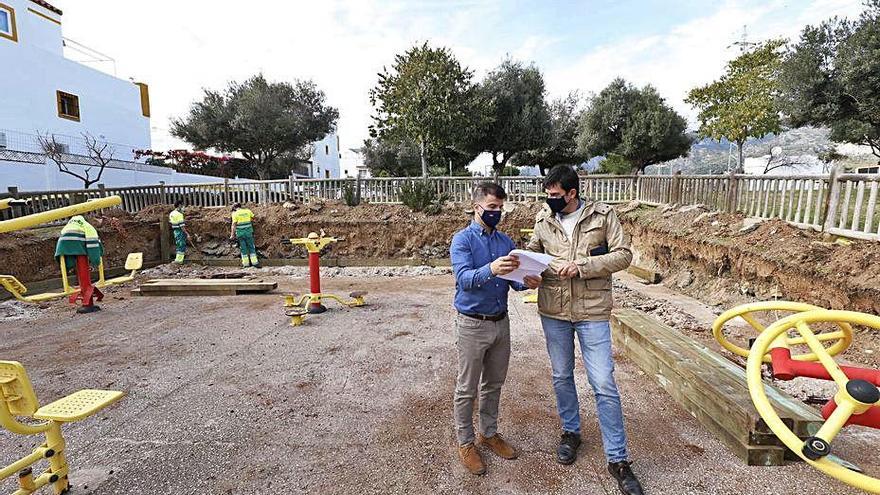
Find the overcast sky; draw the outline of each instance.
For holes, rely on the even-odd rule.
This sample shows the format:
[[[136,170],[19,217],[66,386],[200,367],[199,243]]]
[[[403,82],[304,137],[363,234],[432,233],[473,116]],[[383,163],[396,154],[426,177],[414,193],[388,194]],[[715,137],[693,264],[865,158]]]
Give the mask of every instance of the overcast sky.
[[[534,1],[402,0],[303,1],[153,0],[146,2],[115,0],[51,0],[64,11],[63,35],[115,58],[117,75],[150,84],[154,150],[182,146],[168,134],[170,118],[183,115],[204,88],[222,88],[230,80],[242,80],[260,71],[273,80],[313,79],[340,111],[338,128],[343,148],[358,147],[366,136],[371,114],[368,93],[383,66],[391,64],[395,54],[423,41],[452,48],[457,57],[481,77],[507,57],[534,63],[544,72],[549,96],[561,96],[574,89],[588,94],[599,90],[618,74],[639,85],[652,83],[671,104],[693,121],[693,111],[681,101],[689,89],[718,77],[726,61],[737,52],[731,44],[741,38],[746,24],[748,40],[755,41],[778,36],[795,37],[803,26],[835,15],[855,17],[862,9],[860,0],[751,0],[705,1],[683,0]]]

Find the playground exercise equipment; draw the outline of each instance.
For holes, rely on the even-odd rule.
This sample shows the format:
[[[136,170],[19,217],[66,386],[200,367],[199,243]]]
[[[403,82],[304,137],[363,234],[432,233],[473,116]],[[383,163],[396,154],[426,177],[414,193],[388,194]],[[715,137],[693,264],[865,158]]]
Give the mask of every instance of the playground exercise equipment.
[[[754,405],[769,429],[794,453],[824,473],[854,487],[873,493],[880,493],[880,479],[865,475],[833,460],[831,444],[845,426],[855,424],[880,430],[880,370],[838,365],[832,356],[846,348],[852,340],[851,325],[855,324],[880,330],[880,317],[856,312],[819,309],[805,310],[778,320],[761,332],[749,351],[746,371],[749,392]],[[809,438],[803,439],[794,434],[768,400],[762,376],[762,367],[769,359],[774,378],[788,380],[798,377],[805,377],[833,381],[837,386],[837,391],[822,409],[823,424]],[[816,324],[835,324],[841,329],[831,332],[817,332],[810,326]],[[791,345],[807,345],[811,353],[792,356]],[[792,307],[790,302],[776,302],[769,305],[784,303],[788,309]],[[740,308],[733,308],[743,314],[753,312]],[[796,332],[800,337],[790,337],[790,332]],[[829,340],[834,342],[829,348],[824,347]]]
[[[50,292],[26,296],[28,288],[14,276],[6,275],[0,275],[0,284],[18,300],[25,302],[36,303],[69,296],[79,291],[79,286],[70,286],[65,258],[61,257],[59,262],[62,278],[62,292]],[[94,284],[99,288],[126,283],[134,279],[138,270],[142,269],[143,259],[142,253],[130,253],[126,260],[125,269],[131,271],[129,275],[105,279],[103,257],[99,265],[99,280]]]
[[[0,221],[0,233],[7,233],[66,218],[102,209],[120,205],[122,201],[120,196],[109,196],[105,198],[94,199],[78,204],[20,217],[8,220]]]
[[[823,308],[808,304],[796,302],[779,300],[745,304],[733,308],[721,314],[713,324],[713,335],[722,347],[735,354],[745,358],[749,357],[750,353],[749,349],[736,345],[727,338],[724,332],[725,325],[730,321],[738,317],[745,321],[759,334],[767,330],[752,314],[771,312],[805,312]],[[852,342],[852,327],[844,322],[838,322],[840,331],[820,333],[817,337],[821,342],[833,341],[832,345],[825,351],[834,356],[848,349]],[[803,345],[806,341],[801,337],[789,337],[784,334],[787,346]],[[791,356],[792,359],[799,361],[816,361],[814,352]],[[763,358],[765,363],[771,363],[771,356],[767,355]]]
[[[282,239],[281,244],[301,245],[305,247],[308,252],[310,279],[310,293],[299,296],[294,294],[286,295],[284,306],[294,308],[300,307],[305,308],[309,314],[317,314],[325,312],[327,308],[321,303],[325,299],[334,300],[343,305],[351,307],[363,306],[365,302],[364,298],[367,293],[363,291],[356,291],[349,294],[350,299],[345,299],[334,294],[321,292],[320,279],[320,253],[323,248],[332,243],[344,241],[345,239],[327,236],[322,229],[321,234],[310,232],[306,238]]]
[[[62,435],[61,426],[66,423],[78,422],[91,416],[122,398],[124,392],[105,390],[81,390],[41,408],[25,369],[20,363],[13,361],[0,361],[0,425],[14,434],[27,435],[45,434],[46,440],[35,448],[32,453],[7,466],[0,469],[0,481],[18,473],[19,489],[12,495],[30,495],[46,485],[51,485],[56,495],[69,492],[69,468],[66,458],[66,443]],[[45,459],[50,466],[35,479],[32,466]],[[31,419],[27,424],[17,421],[16,416]],[[33,420],[43,421],[36,424]]]
[[[286,312],[286,315],[291,318],[290,326],[300,326],[304,323],[306,316],[308,313],[307,309],[300,307],[294,307]]]
[[[60,258],[60,266],[63,287],[61,292],[50,292],[27,296],[27,287],[15,277],[10,275],[0,275],[0,284],[17,299],[26,302],[40,302],[63,297],[69,297],[71,303],[81,300],[83,305],[76,311],[81,312],[90,312],[97,309],[93,300],[102,300],[103,295],[99,288],[124,283],[133,279],[143,262],[142,253],[130,253],[124,265],[132,274],[105,280],[103,258],[98,267],[99,281],[92,285],[87,257],[77,256],[76,269],[79,285],[73,288],[69,283],[65,257]],[[121,204],[121,199],[118,195],[104,198],[94,199],[78,204],[0,222],[0,234],[32,227],[48,222]],[[26,203],[20,200],[7,199],[0,201],[0,210]]]

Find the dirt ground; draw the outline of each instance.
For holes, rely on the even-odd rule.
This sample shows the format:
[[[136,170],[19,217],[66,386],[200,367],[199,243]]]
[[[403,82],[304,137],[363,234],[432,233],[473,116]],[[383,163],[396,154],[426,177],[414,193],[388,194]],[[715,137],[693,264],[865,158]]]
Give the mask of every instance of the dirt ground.
[[[470,476],[458,463],[451,425],[451,398],[456,367],[451,304],[454,281],[450,275],[413,276],[399,269],[395,272],[340,271],[324,279],[326,289],[342,293],[355,288],[370,291],[366,308],[333,309],[324,315],[309,317],[304,327],[289,327],[280,303],[283,291],[302,290],[308,281],[299,273],[259,275],[280,282],[276,294],[231,297],[131,298],[126,287],[111,288],[100,313],[74,316],[68,304],[56,301],[39,310],[6,310],[15,316],[0,320],[0,357],[24,362],[43,404],[81,388],[123,389],[128,396],[96,417],[65,428],[75,493],[103,494],[230,493],[484,493],[488,494],[617,493],[604,467],[592,397],[583,395],[584,443],[579,460],[573,466],[559,466],[553,459],[558,432],[548,361],[534,306],[523,304],[519,293],[511,296],[513,351],[508,380],[502,396],[501,432],[522,450],[520,459],[507,462],[487,455],[488,475]],[[830,494],[857,493],[801,463],[777,468],[747,468],[633,365],[618,356],[617,377],[622,395],[634,466],[649,494],[755,494],[818,491]],[[859,429],[834,445],[841,456],[876,474],[880,470],[872,449],[879,437]],[[39,439],[0,432],[0,463],[25,454]],[[631,284],[629,300],[638,302],[639,284]],[[585,391],[583,368],[579,366],[578,386]],[[0,492],[12,490],[10,483],[0,483]],[[691,312],[705,318],[709,308]]]

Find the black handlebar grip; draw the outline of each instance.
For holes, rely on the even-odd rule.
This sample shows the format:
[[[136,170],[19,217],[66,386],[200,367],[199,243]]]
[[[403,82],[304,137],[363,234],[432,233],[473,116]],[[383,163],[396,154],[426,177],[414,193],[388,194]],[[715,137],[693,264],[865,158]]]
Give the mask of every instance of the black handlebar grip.
[[[279,242],[281,242],[281,244],[292,244],[292,241],[289,239],[283,239]]]

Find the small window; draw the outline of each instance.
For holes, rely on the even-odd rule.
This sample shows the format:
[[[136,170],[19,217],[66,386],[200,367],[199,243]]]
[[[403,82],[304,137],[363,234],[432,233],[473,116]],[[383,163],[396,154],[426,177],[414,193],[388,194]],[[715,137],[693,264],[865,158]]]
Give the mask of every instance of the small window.
[[[325,145],[325,155],[329,155],[329,146],[327,145]]]
[[[0,2],[0,38],[4,38],[16,42],[18,41],[17,36],[17,31],[15,17],[15,12],[13,8]]]
[[[327,170],[325,172],[325,178],[329,179],[330,177],[330,172],[331,171]]]
[[[80,109],[78,96],[67,93],[61,91],[57,91],[57,99],[58,113],[59,117],[80,122]]]

